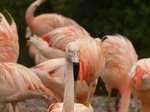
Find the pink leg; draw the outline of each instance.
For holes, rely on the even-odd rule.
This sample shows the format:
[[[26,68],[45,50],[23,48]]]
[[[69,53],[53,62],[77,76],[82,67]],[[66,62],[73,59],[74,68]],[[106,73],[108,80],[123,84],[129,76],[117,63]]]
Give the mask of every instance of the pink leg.
[[[5,105],[7,106],[7,109],[8,107],[9,112],[13,112],[13,106],[9,103]],[[16,107],[16,112],[20,112],[17,106]]]

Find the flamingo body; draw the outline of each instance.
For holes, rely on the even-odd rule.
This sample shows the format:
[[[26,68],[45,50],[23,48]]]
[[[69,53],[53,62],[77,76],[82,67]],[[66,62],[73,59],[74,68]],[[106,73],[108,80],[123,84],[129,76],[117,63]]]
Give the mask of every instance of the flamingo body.
[[[150,95],[149,97],[150,91],[149,81],[150,79],[150,71],[149,73],[150,68],[149,64],[150,60],[150,58],[147,58],[143,59],[138,60],[138,62],[133,66],[129,75],[130,76],[129,80],[130,78],[130,86],[133,96],[135,100],[139,100],[141,101],[142,109],[141,107],[141,112],[148,112],[150,109]]]
[[[91,38],[89,34],[85,29],[80,26],[76,25],[70,25],[72,26],[60,27],[62,28],[57,28],[50,32],[40,38],[31,38],[29,39],[31,40],[27,41],[31,43],[29,50],[29,53],[31,57],[34,57],[36,65],[37,64],[39,64],[41,59],[45,61],[46,60],[45,58],[51,59],[56,58],[60,58],[65,56],[64,53],[66,45],[70,42],[75,41],[78,39],[83,38]],[[46,44],[42,39],[47,40],[45,41],[49,44],[46,45]],[[41,53],[44,56],[40,56]],[[37,50],[38,48],[39,52]]]
[[[62,112],[63,104],[64,103],[55,103],[57,104],[53,104],[49,107],[47,112]],[[75,103],[74,105],[74,109],[76,109],[72,112],[92,112],[91,110],[89,111],[89,108],[79,103]]]
[[[22,65],[14,63],[0,63],[0,90],[1,88],[0,97],[0,103],[12,103],[13,106],[15,106],[17,102],[19,102],[34,98],[44,98],[48,99],[49,96],[51,96],[55,98],[51,91],[45,87],[41,81],[37,76],[36,74],[26,67]]]
[[[129,76],[128,75],[131,69],[131,68],[137,60],[137,55],[133,46],[131,42],[125,37],[117,34],[112,36],[108,35],[105,36],[106,38],[103,42],[102,44],[104,48],[106,58],[106,62],[104,70],[102,72],[101,77],[104,82],[106,85],[106,87],[110,95],[112,88],[114,88],[118,89],[121,95],[121,112],[126,112],[128,111],[130,99],[131,91],[127,89],[128,87],[128,80]]]

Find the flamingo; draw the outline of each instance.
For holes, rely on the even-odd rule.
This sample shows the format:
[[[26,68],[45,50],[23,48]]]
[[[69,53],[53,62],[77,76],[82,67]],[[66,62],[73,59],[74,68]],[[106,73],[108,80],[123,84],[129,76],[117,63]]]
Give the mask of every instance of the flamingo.
[[[105,65],[105,60],[104,51],[101,42],[101,40],[97,38],[98,39],[95,39],[90,36],[69,36],[71,37],[65,36],[59,36],[59,33],[55,33],[58,35],[50,36],[43,36],[42,38],[46,39],[49,43],[49,47],[50,45],[51,47],[65,51],[65,49],[66,45],[70,42],[77,42],[80,48],[81,52],[80,59],[83,65],[81,66],[83,67],[80,72],[79,75],[81,82],[84,80],[85,80],[89,87],[89,91],[88,93],[86,105],[88,106],[90,102],[91,90],[94,83],[100,75],[100,70],[101,72]],[[49,33],[52,34],[52,33],[54,30],[53,31]],[[99,64],[100,63],[102,64]]]
[[[78,45],[80,49],[80,54],[79,59],[81,63],[79,74],[79,79],[82,83],[83,80],[85,80],[89,87],[88,95],[87,97],[87,101],[85,103],[86,106],[89,106],[90,102],[90,96],[92,87],[94,84],[95,80],[96,80],[100,77],[101,73],[101,72],[103,69],[105,65],[105,59],[104,50],[102,46],[101,41],[99,38],[94,38],[96,39],[91,38],[87,39],[88,38],[84,39],[79,39],[75,41]]]
[[[18,59],[19,53],[19,45],[18,38],[17,27],[15,22],[11,15],[7,12],[11,19],[11,24],[8,23],[5,17],[1,12],[0,15],[0,52],[1,50],[0,57],[0,62],[12,62],[16,63]],[[12,105],[10,104],[6,104],[10,112],[13,110]],[[16,108],[16,111],[19,112],[18,108]]]
[[[135,63],[130,72],[129,77],[129,87],[131,88],[132,94],[135,100],[139,99],[141,103],[141,112],[149,112],[150,108],[150,99],[149,95],[150,91],[149,89],[150,87],[149,80],[150,68],[149,64],[150,62],[150,58],[144,58],[139,60],[138,59],[137,63]]]
[[[65,57],[65,53],[64,51],[66,46],[69,42],[74,41],[81,38],[91,38],[89,33],[82,27],[77,25],[71,25],[69,26],[57,28],[45,35],[40,38],[36,38],[36,36],[33,36],[33,38],[31,38],[27,41],[29,42],[31,47],[29,48],[29,52],[30,56],[34,57],[36,65],[37,64],[38,64],[45,60],[50,59],[56,58]],[[56,45],[57,42],[57,47],[58,48],[52,47]],[[42,40],[43,39],[47,41],[47,43]],[[63,48],[64,49],[59,49],[59,48]],[[41,58],[44,60],[40,60],[38,59],[42,59]],[[41,53],[43,55],[41,57]],[[45,58],[43,59],[43,57],[44,56]],[[38,52],[37,50],[38,48]]]
[[[48,99],[50,96],[54,98],[57,102],[57,100],[50,90],[45,87],[37,75],[28,68],[20,64],[14,63],[5,62],[1,62],[0,65],[0,99],[0,103],[11,103],[13,106],[13,112],[15,112],[15,107],[18,101],[19,102],[27,100],[34,98],[44,98],[48,100],[45,100],[49,103]]]
[[[75,82],[73,71],[73,66],[74,68],[73,64],[76,63],[80,64],[79,63],[79,50],[80,52],[78,45],[76,43],[72,42],[70,43],[66,46],[66,53],[65,64],[66,62],[65,67],[65,74],[64,72],[65,80],[65,85],[64,96],[63,103],[57,103],[53,104],[48,108],[47,112],[59,112],[57,111],[62,112],[80,112],[78,111],[87,112],[93,112],[89,108],[82,104],[74,103],[74,80]]]
[[[32,33],[38,36],[42,36],[48,33],[54,29],[60,27],[72,25],[78,25],[77,22],[76,22],[73,20],[64,16],[54,13],[48,14],[42,14],[35,17],[34,14],[36,10],[40,5],[46,1],[47,0],[37,0],[35,1],[28,7],[26,11],[25,18],[27,24]]]
[[[102,43],[102,44],[104,48],[106,60],[105,68],[103,70],[101,74],[101,77],[105,84],[108,92],[108,104],[107,111],[109,112],[111,111],[109,105],[110,107],[109,101],[110,103],[110,97],[112,89],[114,88],[118,89],[121,96],[121,111],[119,112],[128,112],[128,111],[130,100],[131,91],[127,89],[128,87],[128,80],[129,76],[128,75],[134,63],[136,63],[137,59],[137,55],[135,50],[131,42],[125,37],[121,35],[117,34],[115,35],[108,35],[104,36],[102,40],[104,40]]]

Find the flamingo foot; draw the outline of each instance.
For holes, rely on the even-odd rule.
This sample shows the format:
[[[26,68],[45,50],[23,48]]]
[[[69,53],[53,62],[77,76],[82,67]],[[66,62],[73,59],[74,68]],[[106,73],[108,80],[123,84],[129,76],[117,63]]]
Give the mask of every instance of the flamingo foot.
[[[111,110],[110,106],[107,106],[107,112],[111,112]]]
[[[85,104],[85,106],[89,107],[90,102],[88,101],[86,101]]]
[[[116,111],[120,110],[119,109],[119,105],[118,104],[114,104],[116,105],[114,106]]]
[[[120,110],[119,109],[119,98],[117,98],[115,103],[115,107],[114,105],[116,111]]]

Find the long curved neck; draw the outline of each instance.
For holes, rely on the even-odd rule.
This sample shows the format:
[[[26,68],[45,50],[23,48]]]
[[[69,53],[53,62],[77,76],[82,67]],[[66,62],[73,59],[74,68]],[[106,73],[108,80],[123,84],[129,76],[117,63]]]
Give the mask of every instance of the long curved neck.
[[[61,112],[73,112],[74,110],[74,84],[73,69],[73,65],[70,61],[66,59],[66,63],[65,74],[65,86],[64,95],[63,104],[64,102],[63,107],[63,111]]]
[[[31,4],[28,8],[25,15],[26,22],[28,25],[32,23],[35,17],[34,18],[34,14],[36,10],[38,7],[38,0],[37,0]]]

